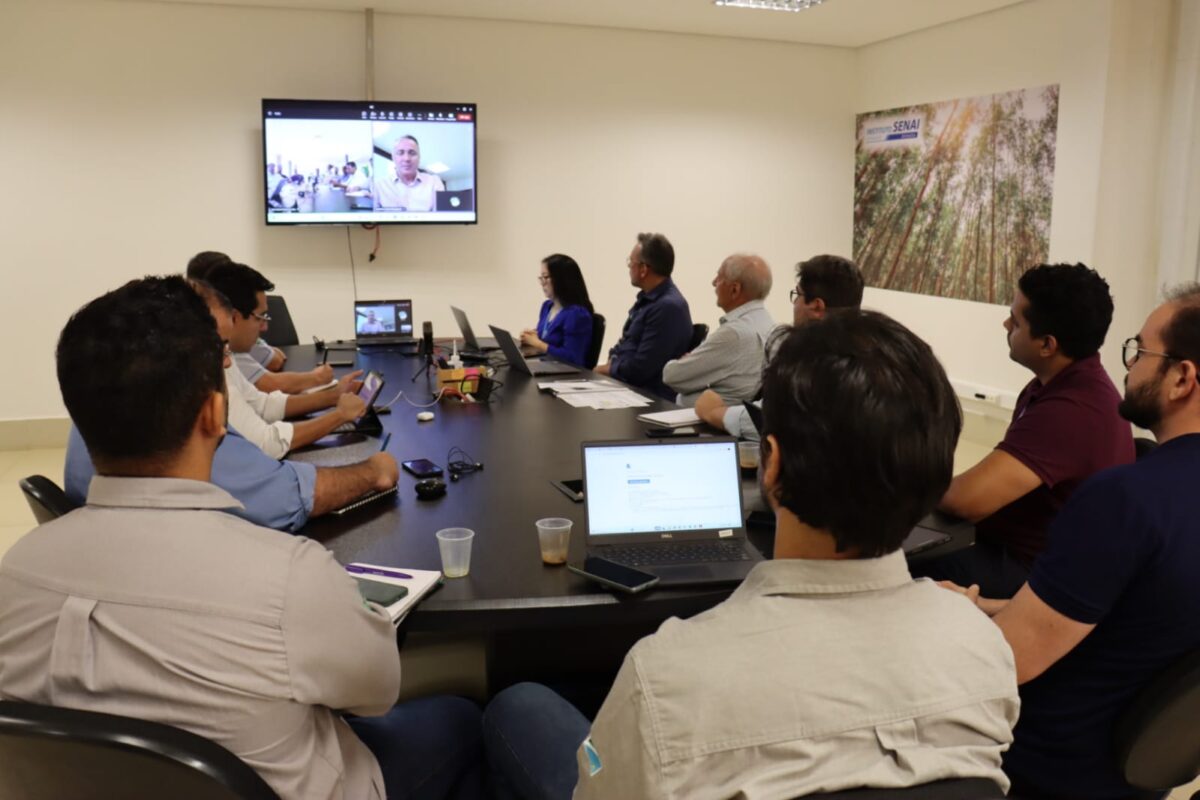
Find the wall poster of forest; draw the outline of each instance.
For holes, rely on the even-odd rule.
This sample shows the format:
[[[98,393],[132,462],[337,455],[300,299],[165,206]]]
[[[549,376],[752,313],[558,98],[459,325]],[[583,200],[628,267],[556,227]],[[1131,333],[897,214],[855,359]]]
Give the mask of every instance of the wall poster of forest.
[[[1017,279],[1026,268],[1046,260],[1049,248],[1059,93],[1058,85],[857,115],[854,217],[854,256],[869,286],[997,304],[1010,303]]]

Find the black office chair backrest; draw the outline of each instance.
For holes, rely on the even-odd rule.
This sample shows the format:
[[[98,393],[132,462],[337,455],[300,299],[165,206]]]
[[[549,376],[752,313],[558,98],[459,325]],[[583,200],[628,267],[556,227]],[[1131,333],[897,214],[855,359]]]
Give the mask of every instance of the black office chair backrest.
[[[898,788],[866,788],[803,796],[803,800],[1004,800],[1005,795],[996,783],[986,779],[971,778],[944,780],[912,787]]]
[[[277,795],[256,772],[229,751],[200,736],[166,725],[107,714],[11,701],[0,701],[0,797],[16,800],[108,800],[115,798],[130,800],[279,800]]]
[[[67,497],[62,489],[53,481],[41,475],[34,475],[18,480],[18,482],[35,517],[40,525],[66,514],[77,508]]]
[[[1129,784],[1145,790],[1166,791],[1194,780],[1200,773],[1200,651],[1196,651],[1172,666],[1143,689],[1124,712],[1115,729],[1115,747],[1118,768]]]
[[[695,323],[692,327],[692,336],[688,348],[689,353],[701,344],[705,339],[709,331],[709,325],[702,323]]]
[[[1136,459],[1140,459],[1154,450],[1158,445],[1156,440],[1143,437],[1135,437],[1133,441],[1135,446],[1135,455]]]
[[[274,295],[267,295],[267,312],[271,320],[262,338],[273,347],[280,347],[298,345],[299,339],[285,300],[282,296]]]
[[[598,363],[606,327],[606,321],[604,316],[595,312],[592,316],[592,336],[583,366],[589,369],[593,369]]]

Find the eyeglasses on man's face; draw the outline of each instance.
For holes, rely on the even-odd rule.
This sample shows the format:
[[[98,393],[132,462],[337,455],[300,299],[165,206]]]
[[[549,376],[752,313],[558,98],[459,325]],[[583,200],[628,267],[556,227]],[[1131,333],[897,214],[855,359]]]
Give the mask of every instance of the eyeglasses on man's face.
[[[793,304],[799,299],[805,297],[805,293],[798,288],[793,288],[789,293],[789,301]]]
[[[250,316],[262,323],[267,323],[271,322],[271,317],[269,313],[265,312],[260,313],[258,312],[252,312]]]
[[[1139,359],[1143,355],[1163,358],[1171,360],[1179,360],[1179,357],[1166,353],[1151,351],[1142,348],[1139,338],[1135,336],[1125,340],[1122,347],[1122,357],[1124,365],[1129,370]]]

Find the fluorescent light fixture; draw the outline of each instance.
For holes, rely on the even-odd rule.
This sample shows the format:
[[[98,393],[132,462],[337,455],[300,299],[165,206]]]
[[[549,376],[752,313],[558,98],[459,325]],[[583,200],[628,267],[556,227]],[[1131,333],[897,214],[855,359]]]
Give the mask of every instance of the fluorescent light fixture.
[[[424,167],[424,170],[438,175],[450,171],[451,168],[443,162],[435,162]]]
[[[825,0],[714,0],[714,4],[719,6],[795,12],[799,12],[821,4]]]

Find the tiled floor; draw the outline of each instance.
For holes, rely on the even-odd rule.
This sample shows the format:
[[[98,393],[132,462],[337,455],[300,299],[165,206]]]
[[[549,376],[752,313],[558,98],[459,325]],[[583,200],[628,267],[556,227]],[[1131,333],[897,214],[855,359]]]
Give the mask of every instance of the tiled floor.
[[[33,450],[0,452],[0,556],[21,536],[34,527],[35,521],[17,484],[18,479],[35,473],[45,475],[61,485],[65,449],[39,449]],[[993,444],[962,439],[955,455],[955,473],[960,472],[976,463],[989,452]],[[428,669],[414,669],[422,664],[406,663],[406,696],[415,696],[442,688],[433,679],[427,687],[419,680],[420,686],[412,685],[411,680],[419,674],[437,675],[442,668],[432,663]],[[444,659],[445,654],[436,648],[420,647],[420,657],[444,665],[447,661],[457,663],[462,652],[478,653],[479,648],[460,648],[454,650],[456,658]],[[1188,786],[1177,789],[1171,794],[1169,800],[1190,800],[1193,793],[1200,792],[1200,779]],[[475,672],[480,672],[482,667],[477,664]]]

